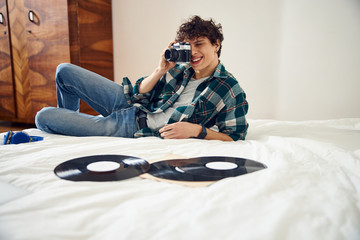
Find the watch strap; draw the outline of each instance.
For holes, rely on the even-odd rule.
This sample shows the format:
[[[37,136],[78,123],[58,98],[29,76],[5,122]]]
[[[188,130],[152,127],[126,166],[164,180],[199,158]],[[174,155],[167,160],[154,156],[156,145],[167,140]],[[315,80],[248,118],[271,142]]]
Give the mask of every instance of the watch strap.
[[[202,126],[202,130],[198,136],[195,138],[200,139],[204,139],[207,135],[207,131],[205,126],[204,125],[200,125]]]

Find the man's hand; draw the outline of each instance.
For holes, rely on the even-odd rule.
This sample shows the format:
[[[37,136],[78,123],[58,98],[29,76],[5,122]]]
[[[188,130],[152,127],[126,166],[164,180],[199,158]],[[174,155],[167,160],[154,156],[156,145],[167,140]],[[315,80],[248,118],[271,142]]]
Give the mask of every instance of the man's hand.
[[[164,74],[174,67],[175,67],[176,63],[177,62],[170,62],[165,59],[165,52],[169,47],[170,49],[175,42],[176,44],[176,41],[171,41],[173,42],[170,42],[167,48],[162,51],[159,63],[159,67],[158,68],[160,72]]]
[[[165,139],[184,139],[198,136],[202,130],[202,126],[200,125],[187,122],[175,122],[177,123],[170,124],[166,124],[164,127],[159,130],[161,136]]]

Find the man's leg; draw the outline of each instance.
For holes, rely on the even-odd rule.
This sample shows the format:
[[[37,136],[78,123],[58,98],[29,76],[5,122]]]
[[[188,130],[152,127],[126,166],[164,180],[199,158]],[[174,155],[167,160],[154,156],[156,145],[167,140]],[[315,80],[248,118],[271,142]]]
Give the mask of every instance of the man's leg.
[[[79,103],[81,99],[87,103],[96,111],[102,115],[107,116],[117,110],[130,107],[123,92],[123,86],[122,86],[95,73],[71,64],[60,64],[57,69],[56,74],[57,93],[58,105],[59,108],[66,108],[75,111],[79,111]]]
[[[138,109],[128,104],[124,95],[122,86],[111,81],[97,74],[71,64],[60,64],[57,69],[56,76],[58,104],[58,108],[51,107],[43,109],[37,113],[35,121],[38,128],[49,133],[55,133],[76,136],[108,136],[133,137],[135,130],[135,120]],[[80,98],[88,104],[104,117],[92,116],[78,112]]]
[[[35,120],[36,126],[41,130],[50,133],[74,136],[106,136],[125,137],[132,138],[136,130],[136,112],[138,111],[137,107],[132,106],[130,107],[116,111],[105,117],[99,116],[94,116],[62,108],[48,107],[43,109],[37,113]]]

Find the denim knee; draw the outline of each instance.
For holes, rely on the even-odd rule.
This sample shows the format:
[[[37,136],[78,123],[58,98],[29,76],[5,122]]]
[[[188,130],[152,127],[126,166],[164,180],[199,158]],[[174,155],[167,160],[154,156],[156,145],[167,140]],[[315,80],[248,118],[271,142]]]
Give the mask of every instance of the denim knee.
[[[58,81],[60,76],[65,75],[70,72],[71,72],[74,65],[70,63],[62,63],[57,66],[55,77],[56,75],[56,81]]]
[[[65,71],[66,72],[73,67],[73,64],[69,63],[62,63],[58,65],[56,71],[56,75],[61,72]]]
[[[47,132],[51,132],[48,127],[48,123],[52,121],[53,113],[52,114],[53,109],[57,109],[54,107],[46,107],[37,112],[37,113],[35,117],[35,124],[37,128],[43,131]]]

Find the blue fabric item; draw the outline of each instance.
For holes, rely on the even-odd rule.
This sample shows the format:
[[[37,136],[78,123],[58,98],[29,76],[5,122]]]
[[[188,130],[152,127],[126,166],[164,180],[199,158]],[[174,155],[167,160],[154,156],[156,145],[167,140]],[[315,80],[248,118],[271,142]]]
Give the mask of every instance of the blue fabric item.
[[[18,132],[8,131],[6,135],[4,136],[4,140],[3,145],[10,144],[17,144],[30,142],[41,141],[43,140],[43,137],[37,136],[31,136],[24,132]]]

